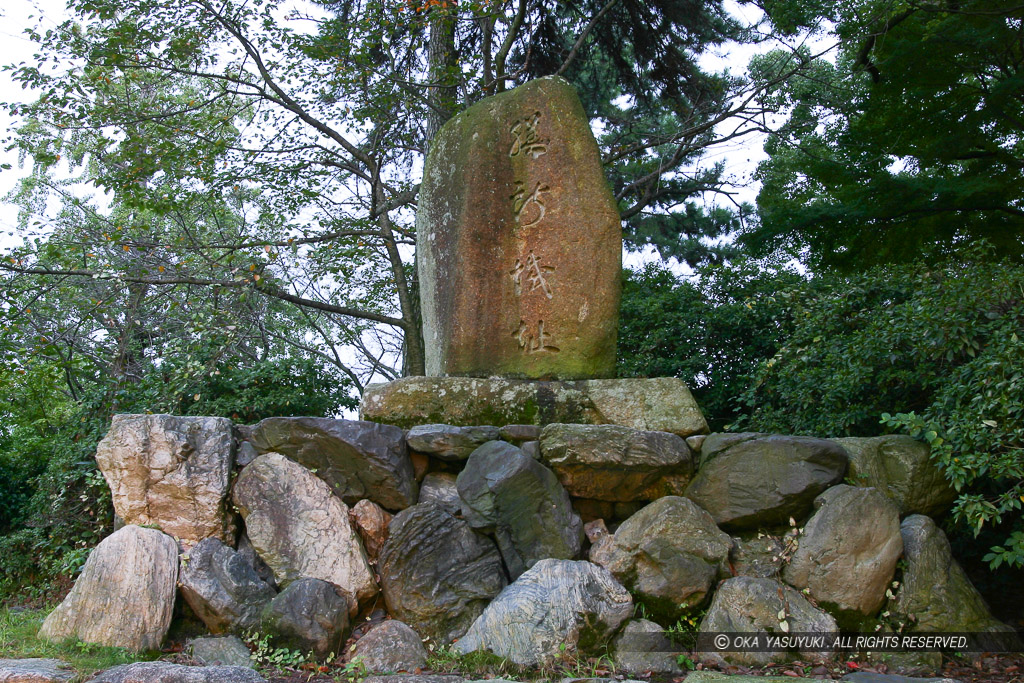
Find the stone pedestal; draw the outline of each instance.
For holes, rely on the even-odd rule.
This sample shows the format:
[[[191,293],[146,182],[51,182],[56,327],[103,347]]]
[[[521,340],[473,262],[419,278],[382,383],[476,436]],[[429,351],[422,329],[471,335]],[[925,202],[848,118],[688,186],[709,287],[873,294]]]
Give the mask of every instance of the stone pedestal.
[[[545,379],[576,379],[613,376],[621,285],[621,226],[616,204],[605,179],[596,142],[575,90],[561,78],[547,77],[481,101],[447,122],[435,138],[425,164],[417,217],[417,249],[428,376],[494,376]]]
[[[708,432],[707,423],[685,383],[675,378],[593,380],[560,382],[519,380],[499,378],[480,379],[457,377],[408,377],[388,383],[367,386],[360,408],[361,419],[395,425],[406,428],[424,424],[471,425],[544,425],[552,423],[615,424],[642,430],[670,432],[685,437]]]

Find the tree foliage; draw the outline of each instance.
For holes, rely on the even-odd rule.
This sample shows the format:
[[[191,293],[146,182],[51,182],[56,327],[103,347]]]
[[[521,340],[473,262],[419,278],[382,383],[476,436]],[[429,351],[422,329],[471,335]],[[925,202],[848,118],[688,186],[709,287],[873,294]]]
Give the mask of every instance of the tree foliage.
[[[923,252],[941,258],[983,239],[1001,255],[1019,260],[1024,254],[1024,104],[1024,24],[1016,0],[966,0],[930,2],[915,0],[858,0],[854,2],[774,3],[768,7],[775,20],[792,31],[827,19],[842,42],[836,61],[818,60],[767,98],[766,106],[788,112],[788,120],[767,141],[768,160],[760,165],[757,176],[763,183],[758,199],[760,224],[744,236],[745,244],[762,253],[776,249],[805,250],[814,264],[848,270],[876,263],[915,261]]]

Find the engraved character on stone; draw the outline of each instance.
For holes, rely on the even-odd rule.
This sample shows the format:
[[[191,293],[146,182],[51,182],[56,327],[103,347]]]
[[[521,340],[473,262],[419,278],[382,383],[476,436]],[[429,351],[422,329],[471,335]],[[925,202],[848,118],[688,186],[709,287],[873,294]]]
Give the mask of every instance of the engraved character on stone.
[[[550,332],[546,332],[544,328],[544,320],[538,322],[536,335],[533,334],[533,330],[522,320],[518,329],[513,332],[513,336],[517,341],[519,347],[524,353],[529,354],[543,352],[559,352],[559,348],[553,344],[553,336]]]
[[[538,135],[537,129],[540,119],[540,112],[535,112],[531,117],[515,122],[510,131],[513,139],[509,156],[514,157],[521,154],[528,155],[535,159],[546,153],[546,141],[541,140]]]
[[[546,216],[546,206],[542,196],[550,191],[550,187],[538,181],[531,192],[527,192],[525,184],[521,181],[515,181],[516,191],[512,196],[513,208],[516,223],[521,227],[530,227],[539,223]]]
[[[515,264],[510,272],[513,280],[516,295],[520,296],[523,292],[523,277],[525,273],[527,294],[540,289],[548,299],[553,299],[553,291],[546,276],[556,270],[553,266],[544,266],[531,250],[525,262],[517,258]]]

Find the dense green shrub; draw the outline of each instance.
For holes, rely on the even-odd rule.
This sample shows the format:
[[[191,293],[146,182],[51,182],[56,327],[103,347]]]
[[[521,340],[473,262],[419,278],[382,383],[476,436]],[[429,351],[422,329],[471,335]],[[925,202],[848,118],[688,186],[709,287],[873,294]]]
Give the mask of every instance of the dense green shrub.
[[[712,425],[721,428],[737,415],[736,398],[746,387],[759,362],[773,355],[793,326],[793,309],[817,286],[793,270],[746,261],[703,267],[690,278],[679,277],[660,264],[652,264],[639,271],[625,271],[620,321],[618,376],[676,376],[687,382]]]
[[[934,458],[960,493],[954,512],[955,519],[976,532],[985,525],[998,525],[1007,541],[993,549],[987,558],[994,567],[1001,564],[1024,565],[1024,526],[1020,515],[1024,491],[1024,289],[1024,266],[1005,262],[991,262],[984,251],[966,253],[965,260],[951,263],[880,267],[848,279],[825,280],[817,296],[804,299],[799,310],[794,311],[795,325],[779,351],[762,363],[753,383],[740,398],[747,409],[737,428],[826,436],[875,435],[887,429],[903,431],[931,443]]]

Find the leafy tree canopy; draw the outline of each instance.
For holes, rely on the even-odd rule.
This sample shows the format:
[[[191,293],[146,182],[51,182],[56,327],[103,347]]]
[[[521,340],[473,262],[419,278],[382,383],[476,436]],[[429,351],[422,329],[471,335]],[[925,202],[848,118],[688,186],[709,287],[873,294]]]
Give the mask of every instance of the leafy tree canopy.
[[[965,0],[930,2],[915,0],[858,0],[854,2],[777,2],[767,6],[777,23],[794,31],[825,19],[832,22],[843,46],[834,64],[820,59],[799,77],[786,81],[764,104],[790,112],[788,120],[765,145],[771,159],[761,164],[756,176],[764,183],[758,198],[760,225],[744,234],[743,243],[764,254],[774,249],[805,250],[814,264],[849,269],[876,263],[913,261],[924,252],[939,257],[985,239],[1001,255],[1019,260],[1024,254],[1024,72],[1024,25],[1017,0]]]

